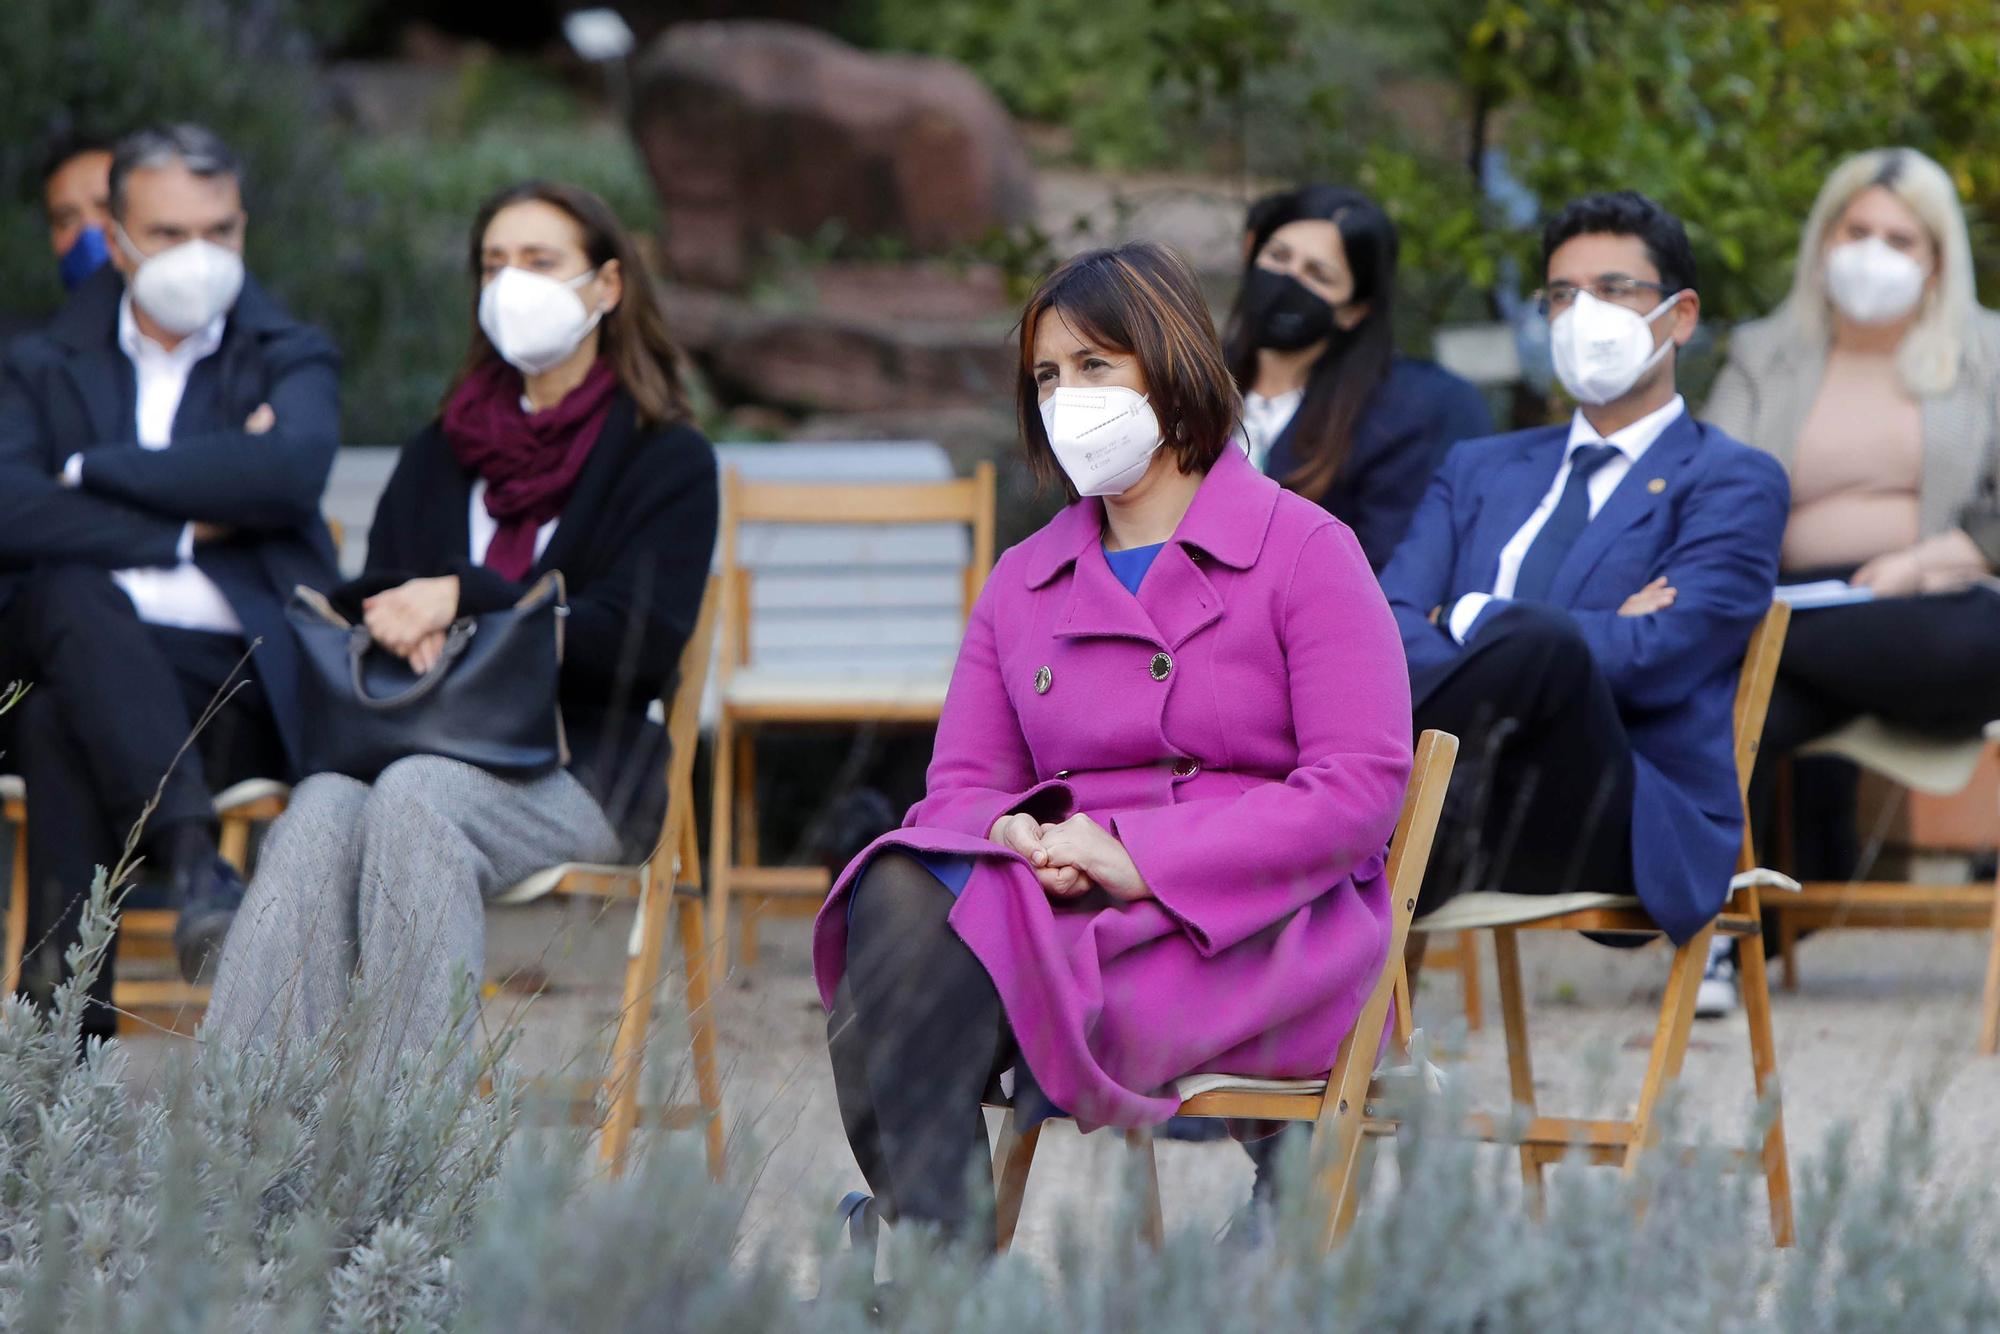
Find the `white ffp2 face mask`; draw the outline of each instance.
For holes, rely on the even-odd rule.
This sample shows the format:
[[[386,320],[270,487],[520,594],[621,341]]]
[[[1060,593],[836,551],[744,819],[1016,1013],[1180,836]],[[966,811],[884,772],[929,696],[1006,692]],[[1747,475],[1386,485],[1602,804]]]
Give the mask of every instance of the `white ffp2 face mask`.
[[[1058,387],[1040,407],[1043,424],[1056,459],[1080,496],[1117,496],[1130,488],[1143,474],[1162,442],[1159,423],[1145,396],[1125,387],[1089,388]]]
[[[1551,343],[1555,370],[1566,391],[1580,403],[1598,407],[1622,397],[1675,346],[1671,340],[1654,347],[1651,325],[1678,302],[1682,293],[1674,293],[1645,315],[1620,305],[1600,300],[1586,291],[1579,291],[1568,309],[1559,314],[1551,326]]]
[[[604,312],[587,310],[576,292],[599,272],[595,268],[566,281],[509,266],[502,269],[484,285],[477,312],[480,326],[501,357],[525,375],[539,374],[567,360],[601,319]]]
[[[1923,296],[1927,274],[1916,260],[1878,237],[1871,236],[1861,240],[1841,244],[1828,253],[1825,272],[1830,297],[1839,310],[1860,325],[1890,324],[1913,311]]]
[[[121,248],[137,266],[127,282],[134,303],[163,328],[179,337],[201,330],[233,307],[244,283],[244,266],[240,253],[202,238],[191,239],[148,256],[140,252],[120,223],[113,226]]]

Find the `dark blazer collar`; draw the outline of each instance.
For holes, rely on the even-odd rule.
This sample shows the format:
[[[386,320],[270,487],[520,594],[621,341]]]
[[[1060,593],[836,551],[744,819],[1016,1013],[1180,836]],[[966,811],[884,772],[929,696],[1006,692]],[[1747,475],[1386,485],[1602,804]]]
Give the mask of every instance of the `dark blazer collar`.
[[[53,340],[75,351],[90,351],[117,347],[118,307],[126,289],[123,276],[108,263],[84,283],[50,321],[47,332]],[[233,337],[290,328],[296,322],[248,275],[227,322],[225,343]]]
[[[1238,569],[1250,568],[1260,554],[1281,489],[1275,482],[1258,472],[1235,443],[1228,443],[1210,469],[1169,543],[1173,547],[1198,549],[1217,562]],[[1032,540],[1026,554],[1025,578],[1030,589],[1043,587],[1101,543],[1104,524],[1102,500],[1086,497],[1065,508]]]

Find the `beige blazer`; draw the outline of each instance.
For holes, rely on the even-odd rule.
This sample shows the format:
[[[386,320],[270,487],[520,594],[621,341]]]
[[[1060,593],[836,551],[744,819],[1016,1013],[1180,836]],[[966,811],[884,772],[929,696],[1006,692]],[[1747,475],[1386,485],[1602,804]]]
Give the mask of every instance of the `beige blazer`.
[[[1992,564],[2000,568],[2000,313],[1981,309],[1974,324],[1974,341],[1952,390],[1921,399],[1922,469],[1919,487],[1920,535],[1926,539],[1956,528],[1964,528]],[[1805,346],[1769,318],[1741,325],[1732,336],[1728,359],[1714,385],[1702,417],[1731,435],[1776,457],[1790,472],[1801,430],[1819,390],[1827,357],[1826,346]]]

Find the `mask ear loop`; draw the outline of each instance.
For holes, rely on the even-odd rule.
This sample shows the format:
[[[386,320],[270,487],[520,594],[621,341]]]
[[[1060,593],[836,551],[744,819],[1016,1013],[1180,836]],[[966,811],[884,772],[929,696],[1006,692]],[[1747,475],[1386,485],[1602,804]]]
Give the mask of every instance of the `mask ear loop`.
[[[124,228],[121,221],[113,219],[112,223],[119,245],[125,252],[129,260],[136,265],[143,264],[151,257],[141,252]]]
[[[1677,346],[1670,338],[1657,346],[1652,353],[1640,366],[1634,378],[1634,383],[1663,361],[1667,353]],[[1643,317],[1648,329],[1666,312],[1678,303],[1681,297],[1688,289],[1683,288],[1667,296],[1654,310]]]

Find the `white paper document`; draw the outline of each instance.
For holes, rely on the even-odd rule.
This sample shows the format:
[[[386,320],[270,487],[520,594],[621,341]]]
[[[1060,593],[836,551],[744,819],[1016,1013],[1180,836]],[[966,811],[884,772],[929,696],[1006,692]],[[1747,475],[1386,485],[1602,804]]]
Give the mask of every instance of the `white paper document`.
[[[1875,596],[1874,590],[1863,587],[1856,587],[1842,580],[1823,580],[1807,583],[1777,586],[1774,595],[1776,600],[1787,603],[1796,611],[1851,605],[1872,601]]]

